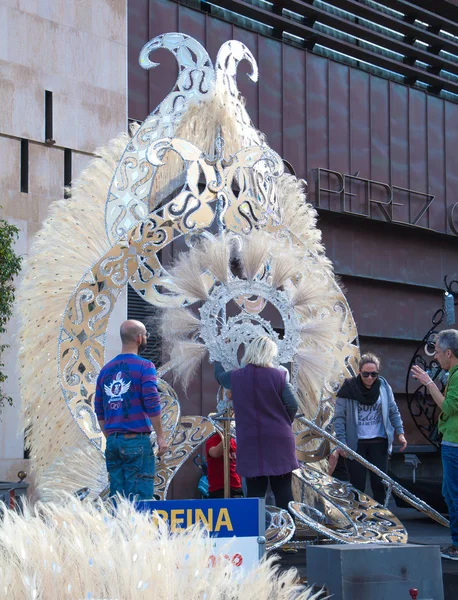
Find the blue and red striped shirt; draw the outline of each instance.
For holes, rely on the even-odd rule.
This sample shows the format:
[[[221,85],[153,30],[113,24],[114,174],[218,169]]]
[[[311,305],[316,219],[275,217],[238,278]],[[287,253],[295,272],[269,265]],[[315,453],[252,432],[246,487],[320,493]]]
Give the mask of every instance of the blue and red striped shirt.
[[[140,433],[152,431],[151,417],[160,416],[160,397],[157,390],[157,383],[156,370],[153,363],[135,354],[119,354],[102,368],[97,380],[94,409],[98,419],[105,421],[105,428],[107,435],[114,433]]]

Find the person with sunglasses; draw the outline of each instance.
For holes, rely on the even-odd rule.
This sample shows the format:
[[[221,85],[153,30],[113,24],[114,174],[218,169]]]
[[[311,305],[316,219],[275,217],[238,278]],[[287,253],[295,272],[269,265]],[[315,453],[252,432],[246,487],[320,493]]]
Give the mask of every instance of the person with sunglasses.
[[[337,438],[385,473],[388,467],[388,459],[391,454],[395,433],[401,445],[400,450],[404,451],[407,445],[400,413],[395,401],[392,389],[384,378],[379,376],[380,359],[372,353],[365,353],[359,361],[359,375],[346,380],[337,394],[334,422],[335,434]],[[364,493],[366,481],[367,470],[359,461],[346,459],[350,484]],[[385,500],[385,489],[380,478],[370,471],[370,480],[374,499],[382,505]],[[341,450],[336,450],[340,455],[347,459],[346,453]]]

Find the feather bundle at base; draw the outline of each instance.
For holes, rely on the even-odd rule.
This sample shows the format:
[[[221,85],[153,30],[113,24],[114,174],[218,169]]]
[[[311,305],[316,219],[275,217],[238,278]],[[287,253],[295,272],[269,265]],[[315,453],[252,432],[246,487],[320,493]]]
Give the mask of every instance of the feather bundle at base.
[[[4,504],[0,504],[2,519],[0,523],[0,577],[3,595],[9,599],[40,598],[51,600],[94,598],[121,599],[153,598],[157,600],[169,600],[183,598],[190,600],[220,600],[225,597],[234,600],[256,600],[274,598],[278,600],[311,600],[321,597],[299,586],[297,571],[293,569],[280,573],[273,557],[261,561],[240,578],[240,569],[222,557],[226,553],[230,554],[231,545],[222,548],[220,558],[208,569],[209,558],[214,552],[210,535],[206,530],[196,527],[173,533],[158,515],[136,512],[132,504],[119,499],[116,511],[100,503],[81,503],[73,497],[68,497],[61,504],[39,503],[33,508],[25,502],[21,512],[9,511]]]
[[[296,287],[291,294],[291,305],[297,310],[302,312],[308,310],[311,306],[322,303],[328,290],[327,282],[324,276],[320,279],[317,277],[309,277],[308,275],[304,275],[298,283]]]
[[[96,498],[101,491],[108,485],[108,477],[105,460],[101,452],[91,444],[86,441],[84,450],[72,447],[64,449],[61,455],[42,473],[37,490],[40,500],[47,502],[57,502],[66,494],[74,493],[78,489],[85,487],[90,489],[89,498]]]
[[[205,345],[197,342],[187,341],[178,341],[173,346],[171,353],[171,360],[174,366],[173,371],[175,379],[179,380],[185,390],[196,373],[202,361],[208,352]]]
[[[272,278],[271,283],[274,288],[279,288],[287,280],[294,277],[300,270],[300,266],[291,254],[281,253],[275,253],[271,261],[271,276]]]

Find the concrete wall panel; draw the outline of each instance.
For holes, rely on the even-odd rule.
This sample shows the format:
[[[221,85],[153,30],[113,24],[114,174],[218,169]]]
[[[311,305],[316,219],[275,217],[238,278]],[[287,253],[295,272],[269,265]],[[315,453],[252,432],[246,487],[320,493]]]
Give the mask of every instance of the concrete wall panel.
[[[104,144],[127,128],[127,0],[63,0],[48,2],[37,0],[0,0],[0,194],[1,216],[18,225],[21,231],[17,250],[26,257],[36,233],[40,230],[42,220],[47,218],[49,203],[63,197],[64,175],[64,148],[72,149],[72,177],[76,178],[97,147]],[[20,404],[16,373],[17,344],[14,336],[19,324],[13,319],[2,341],[12,345],[4,356],[9,378],[5,389],[14,397],[14,406],[5,409],[0,426],[0,479],[11,478],[23,463],[23,437],[15,435],[20,429]],[[126,313],[126,300],[123,296],[118,302],[109,326],[107,354],[111,356],[119,349],[118,328]],[[45,90],[53,93],[53,137],[55,144],[45,144]],[[29,140],[28,193],[20,192],[21,154],[21,138]]]

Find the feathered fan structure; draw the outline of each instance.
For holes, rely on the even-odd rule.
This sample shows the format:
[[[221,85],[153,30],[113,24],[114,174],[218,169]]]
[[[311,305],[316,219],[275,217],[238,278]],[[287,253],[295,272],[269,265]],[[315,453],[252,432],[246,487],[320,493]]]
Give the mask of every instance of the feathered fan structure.
[[[230,271],[231,243],[232,238],[230,235],[223,232],[220,236],[206,239],[202,242],[202,253],[206,258],[203,265],[215,278],[223,283],[227,283]]]
[[[73,184],[70,199],[54,202],[50,208],[50,215],[32,245],[17,296],[17,306],[22,322],[20,337],[21,394],[34,475],[43,499],[49,500],[62,491],[86,486],[99,491],[103,474],[103,457],[95,447],[90,445],[65,405],[60,385],[56,355],[62,317],[75,288],[88,269],[104,256],[110,247],[105,226],[106,199],[123,151],[131,141],[125,133],[97,151],[98,156]],[[214,286],[229,285],[234,275],[231,271],[233,257],[237,259],[237,274],[252,281],[261,277],[276,289],[284,289],[294,300],[291,305],[304,327],[298,350],[306,350],[314,333],[313,349],[323,353],[332,352],[332,344],[347,344],[349,335],[341,332],[338,324],[318,325],[333,316],[334,299],[339,293],[329,260],[325,257],[314,209],[306,203],[303,182],[285,174],[275,181],[276,214],[282,218],[272,228],[238,237],[228,233],[204,240],[200,246],[182,257],[171,273],[170,291],[181,296],[170,296],[170,308],[164,311],[161,330],[175,360],[175,375],[188,383],[207,350],[199,337],[201,324],[195,306],[206,302]],[[249,146],[268,147],[263,137],[251,124],[236,86],[233,72],[225,73],[225,67],[230,61],[219,66],[208,95],[190,93],[185,109],[172,124],[170,114],[164,115],[164,124],[158,111],[157,130],[190,142],[213,158],[218,148],[226,159]],[[171,152],[157,171],[148,200],[151,211],[171,193],[170,186],[185,175],[185,165]],[[309,362],[298,358],[298,366],[303,372],[297,380],[307,380],[314,390],[319,385],[314,374],[307,375]],[[235,42],[231,42],[233,49],[238,46],[236,62],[250,55]],[[341,378],[341,367],[334,367],[328,375],[328,379]],[[176,308],[184,295],[194,306],[187,308]],[[221,135],[225,144],[214,143]],[[130,217],[135,225],[135,210]],[[316,402],[316,396],[306,402]]]
[[[73,183],[69,199],[55,201],[50,207],[48,217],[34,240],[24,267],[23,277],[17,291],[17,309],[21,319],[19,360],[21,367],[20,385],[26,433],[26,445],[31,448],[32,465],[39,493],[43,499],[51,499],[58,490],[71,490],[71,482],[61,485],[56,480],[55,461],[61,460],[66,448],[71,448],[65,460],[66,471],[73,483],[72,489],[94,484],[90,473],[99,473],[104,463],[101,453],[88,443],[66,406],[62,395],[56,358],[62,316],[73,290],[89,266],[106,253],[110,246],[106,236],[104,220],[106,194],[120,157],[129,139],[128,134],[122,134],[97,151],[97,156]],[[63,470],[60,462],[57,471]],[[84,476],[79,478],[76,473]]]
[[[202,323],[198,317],[202,312],[195,309],[200,303],[204,308],[207,300],[223,285],[230,295],[231,283],[241,282],[231,271],[231,261],[238,265],[238,274],[248,281],[262,281],[270,290],[281,289],[289,297],[290,311],[294,312],[299,322],[299,339],[294,360],[297,372],[297,383],[303,402],[302,410],[307,414],[313,414],[318,405],[321,390],[329,378],[340,376],[341,367],[335,364],[333,352],[338,342],[342,342],[341,319],[332,311],[336,292],[331,267],[315,253],[323,251],[318,236],[311,235],[308,247],[289,236],[278,236],[267,230],[252,230],[248,235],[234,234],[226,231],[219,236],[208,237],[185,253],[181,254],[177,263],[170,272],[174,290],[200,300],[188,308],[164,310],[161,316],[163,337],[171,357],[175,377],[186,387],[192,379],[201,361],[206,355],[206,348],[200,335]],[[303,212],[304,227],[314,227],[314,213],[309,209]],[[303,197],[295,178],[290,185],[283,185],[287,190],[296,189],[299,201]],[[205,290],[205,294],[190,293],[192,289]],[[305,240],[308,236],[298,231],[298,237]],[[241,299],[232,297],[233,305]],[[230,339],[230,330],[224,332]],[[178,322],[183,322],[182,329]]]
[[[195,528],[172,533],[160,518],[136,512],[131,504],[120,500],[116,514],[101,503],[94,504],[82,503],[68,496],[60,505],[38,503],[35,507],[25,506],[20,513],[7,510],[4,504],[0,504],[2,519],[0,523],[0,579],[4,596],[12,600],[35,598],[54,600],[91,598],[176,600],[184,598],[188,600],[219,600],[223,598],[234,600],[252,600],[274,598],[278,600],[312,600],[324,597],[320,593],[315,594],[299,585],[295,568],[280,574],[273,558],[262,561],[244,577],[240,577],[240,569],[222,557],[209,568],[209,557],[214,554],[210,537],[206,530]]]
[[[190,311],[183,308],[173,308],[166,311],[161,322],[161,335],[163,340],[186,337],[189,335],[193,335],[198,332],[201,326],[200,320],[195,317]]]
[[[85,461],[91,465],[83,482],[74,477],[74,489],[86,485],[92,488],[90,474],[99,473],[103,460],[100,452],[90,445],[67,409],[61,392],[56,356],[61,320],[67,304],[76,286],[89,267],[102,257],[110,247],[105,228],[105,210],[107,194],[122,155],[130,141],[129,134],[122,134],[103,147],[96,150],[97,158],[73,181],[69,199],[56,201],[50,205],[49,214],[33,243],[23,270],[23,277],[17,293],[17,308],[21,319],[19,360],[21,368],[20,384],[27,445],[31,450],[33,478],[43,499],[52,499],[60,486],[51,484],[65,454],[68,479],[59,489],[68,490],[74,472],[85,471],[78,450],[86,452]],[[248,134],[252,143],[260,142],[262,136],[242,121],[250,122],[239,96],[232,97],[221,79],[216,80],[213,87],[206,99],[191,100],[177,122],[174,135],[195,144],[210,155],[215,151],[215,137],[223,135],[225,142],[225,153],[227,157],[245,146]],[[172,152],[156,175],[151,192],[151,208],[167,194],[171,183],[183,174],[183,165],[180,159]],[[181,273],[182,289],[193,298],[204,300],[206,295],[206,281],[193,277],[195,270]],[[212,247],[214,258],[215,276],[224,278],[228,276],[219,270],[224,262],[224,256],[218,257],[218,248]]]
[[[195,254],[191,253],[185,260],[179,260],[171,274],[171,281],[174,288],[179,290],[192,299],[205,301],[208,296],[208,291],[204,280],[201,274],[201,267],[199,259]]]

